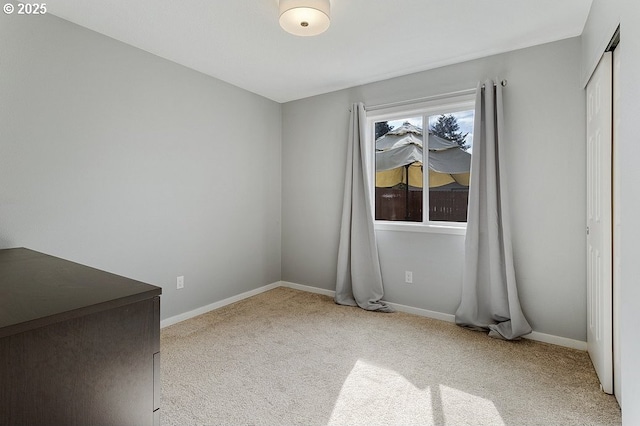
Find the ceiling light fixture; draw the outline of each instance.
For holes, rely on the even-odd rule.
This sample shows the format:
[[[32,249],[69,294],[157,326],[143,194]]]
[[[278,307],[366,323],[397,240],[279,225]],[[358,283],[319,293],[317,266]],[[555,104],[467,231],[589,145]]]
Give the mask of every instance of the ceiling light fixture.
[[[280,15],[279,22],[282,28],[289,33],[299,36],[314,36],[326,31],[330,24],[330,0],[279,0]]]

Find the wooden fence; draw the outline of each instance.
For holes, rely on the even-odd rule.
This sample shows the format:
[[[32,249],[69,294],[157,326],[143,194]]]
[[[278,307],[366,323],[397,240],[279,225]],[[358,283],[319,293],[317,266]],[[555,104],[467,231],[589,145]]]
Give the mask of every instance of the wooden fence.
[[[375,201],[375,220],[405,221],[422,222],[422,190],[408,190],[408,204],[405,189],[389,188],[376,188]],[[468,190],[461,190],[457,189],[444,191],[429,191],[429,217],[432,221],[467,222]]]

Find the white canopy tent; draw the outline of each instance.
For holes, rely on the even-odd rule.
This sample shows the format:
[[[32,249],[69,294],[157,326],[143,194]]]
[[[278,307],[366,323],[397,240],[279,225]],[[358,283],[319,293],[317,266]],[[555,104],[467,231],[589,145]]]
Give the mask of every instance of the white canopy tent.
[[[376,139],[376,187],[392,187],[402,183],[421,188],[423,184],[423,142],[422,129],[406,122],[401,126]],[[435,188],[454,183],[464,186],[469,186],[471,154],[460,148],[458,144],[431,134],[427,137],[429,153],[428,158],[429,188]]]

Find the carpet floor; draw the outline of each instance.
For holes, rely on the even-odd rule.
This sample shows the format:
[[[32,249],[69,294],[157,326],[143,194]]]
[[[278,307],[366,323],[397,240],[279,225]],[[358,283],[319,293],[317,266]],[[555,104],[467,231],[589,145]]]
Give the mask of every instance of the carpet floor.
[[[387,314],[336,305],[329,297],[281,287],[163,329],[161,333],[162,380],[161,421],[164,426],[213,425],[621,425],[621,413],[615,398],[600,391],[596,375],[586,352],[528,340],[509,342],[489,338],[486,334],[467,330],[449,323],[400,312]]]

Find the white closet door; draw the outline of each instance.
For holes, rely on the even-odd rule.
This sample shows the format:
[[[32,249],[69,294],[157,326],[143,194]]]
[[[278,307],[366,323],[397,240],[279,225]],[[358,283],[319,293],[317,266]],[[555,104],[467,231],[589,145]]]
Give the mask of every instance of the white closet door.
[[[620,368],[621,362],[619,338],[620,332],[620,309],[621,303],[620,280],[620,230],[621,226],[620,205],[620,179],[618,166],[620,159],[618,153],[618,139],[620,124],[620,87],[619,83],[620,67],[620,48],[621,44],[619,43],[613,53],[613,164],[613,281],[613,357],[614,385],[614,394],[620,405],[622,400],[621,391],[621,379]]]
[[[603,391],[609,394],[613,393],[612,262],[612,71],[612,53],[607,51],[602,58],[587,86],[587,279],[588,283],[587,296],[587,314],[588,318],[587,341],[588,351],[602,386]]]

